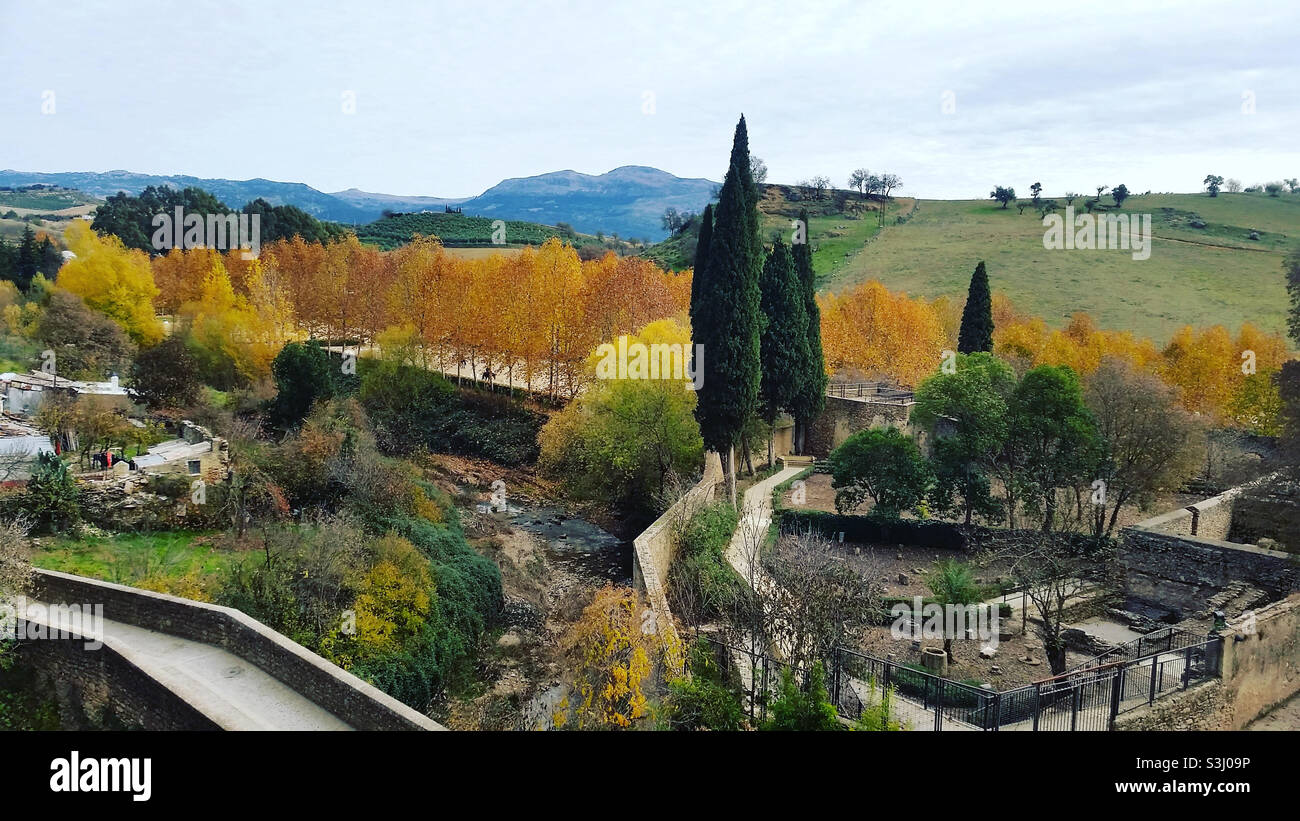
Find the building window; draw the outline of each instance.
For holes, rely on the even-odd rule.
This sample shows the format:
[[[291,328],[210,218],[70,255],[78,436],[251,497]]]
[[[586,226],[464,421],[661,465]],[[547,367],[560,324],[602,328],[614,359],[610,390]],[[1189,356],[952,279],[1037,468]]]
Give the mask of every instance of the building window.
[[[200,474],[201,464],[199,460],[189,460],[187,464],[188,466],[188,471],[189,475],[196,475]]]

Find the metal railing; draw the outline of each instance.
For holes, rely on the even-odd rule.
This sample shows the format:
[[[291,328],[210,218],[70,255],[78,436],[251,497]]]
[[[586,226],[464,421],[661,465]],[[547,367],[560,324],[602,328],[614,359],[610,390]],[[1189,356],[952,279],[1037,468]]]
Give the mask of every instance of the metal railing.
[[[851,383],[831,383],[827,385],[826,395],[839,398],[858,398],[889,402],[905,402],[914,400],[914,392],[880,382],[853,382]]]
[[[825,660],[827,694],[840,716],[853,721],[892,690],[894,713],[917,729],[947,730],[1108,731],[1120,714],[1219,674],[1222,639],[1217,636],[1201,637],[1183,630],[1170,630],[1128,644],[1152,651],[1145,655],[1102,662],[1095,659],[1067,673],[1003,692],[955,681],[908,665],[840,647]],[[769,704],[778,697],[783,669],[794,669],[802,687],[808,684],[808,671],[785,664],[763,654],[709,639],[724,669],[746,666],[733,677],[751,720],[765,720]]]

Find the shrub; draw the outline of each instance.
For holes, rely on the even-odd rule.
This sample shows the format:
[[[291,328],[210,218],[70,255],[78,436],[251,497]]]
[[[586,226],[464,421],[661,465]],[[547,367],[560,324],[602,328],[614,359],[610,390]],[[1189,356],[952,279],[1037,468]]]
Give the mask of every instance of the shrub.
[[[670,681],[665,724],[671,730],[690,730],[701,729],[731,731],[742,729],[745,716],[736,693],[727,686],[708,641],[700,638],[692,647],[689,663],[690,677]]]
[[[762,729],[772,731],[832,731],[845,729],[840,722],[835,708],[830,702],[825,685],[825,671],[821,662],[816,662],[810,672],[807,687],[802,689],[797,685],[794,674],[789,667],[783,669],[780,695],[770,708],[770,717],[763,725]]]
[[[20,503],[21,510],[32,518],[35,530],[60,532],[80,520],[79,491],[66,464],[56,455],[47,451],[39,454]]]

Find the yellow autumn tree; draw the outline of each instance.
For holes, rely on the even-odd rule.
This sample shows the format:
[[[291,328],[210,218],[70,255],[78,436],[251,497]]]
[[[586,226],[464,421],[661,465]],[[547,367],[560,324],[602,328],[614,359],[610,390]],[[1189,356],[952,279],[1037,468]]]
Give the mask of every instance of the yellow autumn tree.
[[[653,617],[648,607],[633,589],[608,585],[599,590],[566,636],[565,648],[575,668],[576,703],[570,705],[578,728],[626,728],[649,713],[649,699],[646,688],[657,663],[662,660],[663,647],[656,630],[644,628],[644,620]],[[567,716],[557,716],[556,724],[567,724]]]
[[[126,248],[116,236],[100,237],[84,221],[74,220],[65,233],[65,239],[75,257],[63,265],[57,276],[57,285],[82,297],[88,306],[117,321],[136,344],[147,347],[162,339],[163,330],[154,313],[154,301],[159,292],[155,284],[149,259],[143,252]]]

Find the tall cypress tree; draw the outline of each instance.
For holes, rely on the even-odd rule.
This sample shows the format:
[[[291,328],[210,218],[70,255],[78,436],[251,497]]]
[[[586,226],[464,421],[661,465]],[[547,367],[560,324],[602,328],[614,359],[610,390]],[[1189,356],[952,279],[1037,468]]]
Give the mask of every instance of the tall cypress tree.
[[[713,217],[713,206],[712,203],[706,205],[701,217],[701,222],[693,264],[693,273],[691,299],[692,306],[695,304],[702,273],[707,265],[709,246],[712,237]],[[692,317],[694,316],[692,307]]]
[[[791,410],[797,420],[795,447],[802,451],[808,425],[820,414],[824,406],[827,378],[820,329],[820,311],[815,299],[816,289],[808,231],[808,215],[806,209],[801,209],[798,218],[803,228],[802,241],[792,244],[792,259],[796,276],[799,282],[805,310],[807,346],[804,351],[807,358],[799,369],[801,375],[798,391]]]
[[[760,412],[767,423],[773,426],[779,411],[793,408],[806,379],[803,370],[808,364],[808,329],[802,284],[796,274],[789,248],[778,237],[764,266],[760,282],[761,310],[766,320],[760,343],[762,369],[759,397]],[[773,464],[773,437],[769,434],[768,451],[768,465]]]
[[[958,343],[959,353],[993,352],[993,324],[990,289],[984,262],[980,260],[971,279],[966,303],[962,315]]]
[[[735,503],[734,448],[748,419],[756,410],[761,368],[760,347],[761,324],[759,278],[763,262],[756,207],[756,189],[752,181],[746,125],[743,115],[736,127],[730,162],[713,216],[713,227],[705,267],[695,273],[691,310],[693,342],[704,347],[703,385],[698,393],[695,414],[706,447],[724,456],[729,498]]]

